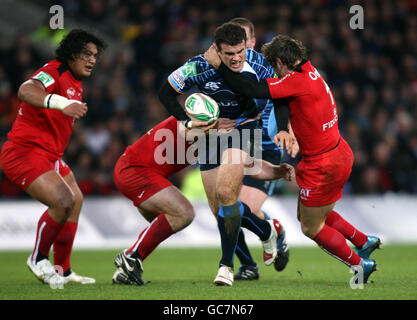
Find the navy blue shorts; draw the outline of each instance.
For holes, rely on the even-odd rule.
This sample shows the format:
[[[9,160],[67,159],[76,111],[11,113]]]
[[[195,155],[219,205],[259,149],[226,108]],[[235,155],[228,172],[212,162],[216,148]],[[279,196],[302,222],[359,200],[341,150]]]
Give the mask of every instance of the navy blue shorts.
[[[238,148],[247,152],[252,156],[261,155],[262,129],[260,120],[254,120],[243,124],[234,129],[231,134],[215,135],[209,135],[206,140],[205,149],[205,154],[198,154],[203,159],[199,159],[200,167],[201,172],[213,169],[217,167],[221,164],[221,156],[224,151],[230,148]]]

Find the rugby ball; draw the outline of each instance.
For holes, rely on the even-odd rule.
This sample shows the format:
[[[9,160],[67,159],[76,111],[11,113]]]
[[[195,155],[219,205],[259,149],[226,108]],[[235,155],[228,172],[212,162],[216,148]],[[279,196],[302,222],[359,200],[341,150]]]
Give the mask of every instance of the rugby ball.
[[[194,93],[187,98],[185,102],[185,110],[189,117],[196,120],[203,121],[207,121],[211,123],[217,120],[219,116],[219,107],[216,101],[210,97],[201,93]]]

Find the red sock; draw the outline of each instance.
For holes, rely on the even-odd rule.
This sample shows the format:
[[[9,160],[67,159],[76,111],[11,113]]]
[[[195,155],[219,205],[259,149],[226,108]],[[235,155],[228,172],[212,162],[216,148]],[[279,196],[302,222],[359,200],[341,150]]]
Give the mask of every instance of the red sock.
[[[325,224],[322,230],[315,236],[313,240],[325,251],[331,255],[345,263],[350,266],[359,264],[361,259],[348,245],[345,238],[341,233]]]
[[[363,245],[367,242],[367,236],[358,230],[345,220],[336,212],[332,211],[327,217],[325,223],[329,226],[343,234],[345,238],[352,242],[355,246],[359,247]]]
[[[166,239],[171,235],[175,233],[172,229],[167,220],[165,214],[160,214],[157,218],[153,220],[151,224],[141,232],[138,239],[132,247],[126,251],[126,254],[130,254],[132,251],[138,253],[142,260],[144,260],[160,243]]]
[[[49,215],[48,211],[45,211],[41,217],[38,222],[35,246],[34,250],[32,254],[32,262],[35,263],[43,259],[38,258],[38,255],[48,258],[50,249],[53,243],[56,239],[58,235],[63,228],[65,224],[60,224],[54,221]]]
[[[74,240],[78,224],[75,222],[67,221],[56,239],[53,244],[54,260],[54,264],[62,266],[64,273],[70,269],[70,259]]]

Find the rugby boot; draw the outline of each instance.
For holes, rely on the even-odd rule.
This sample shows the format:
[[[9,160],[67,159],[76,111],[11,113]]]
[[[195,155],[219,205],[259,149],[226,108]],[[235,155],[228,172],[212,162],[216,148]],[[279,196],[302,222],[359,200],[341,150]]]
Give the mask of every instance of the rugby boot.
[[[286,235],[284,227],[283,227],[281,223],[281,229],[277,239],[277,248],[278,250],[277,257],[274,262],[274,266],[277,271],[281,271],[284,270],[289,260],[289,250],[287,242],[285,237]]]
[[[222,265],[221,265],[218,271],[218,273],[215,279],[214,278],[214,283],[219,286],[232,286],[233,284],[234,276],[233,272],[233,268],[228,266]]]
[[[374,236],[367,236],[367,242],[361,247],[356,247],[356,251],[359,256],[363,259],[368,259],[373,251],[380,248],[381,242],[381,241],[378,237]]]
[[[130,281],[139,286],[142,285],[146,284],[147,282],[142,279],[142,277],[143,269],[141,260],[138,258],[132,258],[125,254],[125,251],[123,251],[117,255],[115,259],[115,263],[116,267],[121,268],[123,271],[128,277]]]
[[[234,277],[235,280],[258,280],[260,276],[259,270],[257,266],[241,265],[238,271]]]

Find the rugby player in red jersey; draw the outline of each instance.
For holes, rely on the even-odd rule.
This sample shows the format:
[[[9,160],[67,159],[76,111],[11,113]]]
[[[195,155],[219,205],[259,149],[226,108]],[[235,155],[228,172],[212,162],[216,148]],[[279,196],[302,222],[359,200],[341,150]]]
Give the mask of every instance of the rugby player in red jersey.
[[[18,114],[1,152],[1,165],[6,177],[28,193],[33,198],[43,203],[48,207],[39,220],[38,224],[34,249],[27,261],[27,265],[37,278],[45,283],[62,283],[73,282],[85,284],[96,282],[93,278],[80,276],[71,270],[70,258],[83,198],[72,171],[62,159],[63,154],[73,129],[74,121],[84,116],[87,111],[87,105],[82,100],[82,79],[90,76],[97,60],[97,56],[105,47],[104,42],[92,34],[82,30],[72,30],[61,42],[55,53],[55,59],[47,63],[35,72],[32,77],[20,86],[18,96],[22,101]],[[54,264],[63,268],[63,277],[57,274],[49,259],[49,251],[53,244]]]
[[[168,177],[190,165],[187,155],[189,149],[193,142],[186,141],[185,137],[188,130],[175,117],[171,116],[150,130],[132,145],[128,146],[117,162],[114,171],[114,182],[121,193],[130,199],[150,225],[140,232],[138,239],[132,246],[118,254],[115,259],[116,271],[113,276],[113,283],[142,285],[146,283],[142,278],[143,269],[142,262],[159,244],[173,234],[187,227],[194,219],[195,211],[192,205],[179,190],[169,181]],[[276,166],[263,161],[261,171],[256,177],[262,180],[270,180],[282,178],[290,180],[294,173],[294,168],[287,164]],[[206,132],[217,124],[192,120],[192,127],[198,127]],[[169,150],[164,149],[164,145]]]
[[[299,186],[298,217],[301,223],[302,232],[317,243],[321,248],[349,266],[361,267],[365,284],[372,272],[376,270],[376,262],[368,257],[380,244],[380,238],[365,235],[345,220],[333,209],[337,200],[341,199],[343,187],[349,177],[353,163],[353,154],[349,146],[341,136],[338,127],[338,116],[335,102],[329,87],[319,73],[306,58],[305,48],[300,42],[285,35],[279,35],[262,47],[262,52],[273,67],[279,79],[270,78],[260,82],[253,81],[241,74],[233,72],[221,63],[215,44],[205,54],[206,60],[214,66],[234,91],[248,98],[260,98],[283,99],[288,103],[293,131],[298,142],[302,159],[297,168],[296,179]],[[356,253],[348,246],[346,239],[350,240],[356,247]],[[275,111],[278,115],[281,108],[275,107]],[[275,137],[276,143],[279,138],[279,134]],[[288,150],[292,146],[286,146]]]

